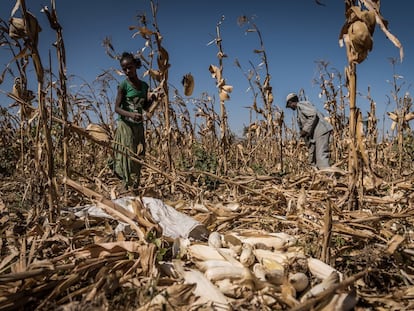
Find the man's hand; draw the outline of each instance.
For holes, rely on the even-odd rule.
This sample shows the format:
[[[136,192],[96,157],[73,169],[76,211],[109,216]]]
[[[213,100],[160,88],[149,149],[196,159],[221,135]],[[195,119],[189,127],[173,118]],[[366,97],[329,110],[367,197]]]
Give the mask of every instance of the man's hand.
[[[307,137],[308,136],[308,132],[307,131],[301,130],[300,133],[300,137]]]

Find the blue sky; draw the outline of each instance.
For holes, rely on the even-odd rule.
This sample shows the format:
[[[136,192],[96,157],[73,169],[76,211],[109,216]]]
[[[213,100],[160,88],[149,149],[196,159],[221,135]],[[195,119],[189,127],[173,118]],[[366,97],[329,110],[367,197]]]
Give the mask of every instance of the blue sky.
[[[234,65],[236,58],[245,70],[250,68],[249,60],[256,66],[261,62],[254,50],[260,47],[257,34],[244,32],[246,28],[237,26],[237,18],[242,15],[254,18],[254,22],[261,32],[270,67],[271,81],[275,98],[274,104],[285,110],[285,98],[288,93],[304,89],[308,97],[321,110],[323,103],[318,96],[320,88],[312,82],[318,75],[316,62],[320,60],[329,62],[329,68],[333,68],[342,73],[347,64],[345,48],[339,47],[338,38],[344,19],[344,1],[321,0],[326,6],[319,6],[312,0],[273,1],[269,0],[212,0],[206,1],[184,0],[158,0],[157,22],[164,39],[163,43],[169,54],[171,66],[168,81],[183,94],[181,79],[184,74],[191,72],[195,79],[195,88],[192,97],[198,98],[203,91],[218,98],[215,82],[208,69],[210,64],[218,65],[216,44],[208,45],[215,37],[217,24],[224,15],[224,20],[221,25],[222,48],[228,56],[224,61],[224,77],[227,83],[234,86],[230,101],[226,102],[230,126],[239,135],[243,126],[249,123],[249,110],[244,107],[252,104],[253,94],[247,91],[248,82],[239,68]],[[143,47],[144,40],[139,36],[132,38],[133,32],[127,28],[137,24],[136,15],[143,12],[151,15],[150,0],[104,0],[96,1],[80,0],[62,1],[56,0],[56,7],[65,42],[68,74],[76,75],[89,82],[93,81],[97,75],[110,68],[119,68],[119,63],[106,55],[102,43],[105,37],[110,37],[117,52],[129,51],[135,52]],[[365,95],[371,88],[371,95],[377,104],[377,116],[381,120],[385,111],[395,110],[395,104],[387,105],[393,87],[389,82],[393,77],[393,69],[389,58],[399,59],[399,51],[377,26],[374,35],[374,48],[365,61],[357,67],[358,91]],[[403,62],[395,64],[395,72],[402,77],[398,82],[403,84],[402,93],[411,92],[410,86],[414,79],[414,46],[413,37],[414,21],[411,16],[414,6],[413,1],[397,0],[382,0],[381,12],[389,22],[389,29],[403,44],[405,56]],[[49,49],[54,54],[55,33],[49,28],[46,16],[39,11],[45,5],[50,6],[49,0],[26,0],[26,6],[38,19],[42,27],[39,42],[43,63],[47,65]],[[0,17],[7,21],[15,0],[1,0],[0,5]],[[10,55],[0,50],[0,64],[2,69],[10,59]],[[364,113],[369,109],[369,103],[360,96],[357,103]],[[1,105],[6,107],[12,101],[0,95]],[[7,91],[10,84],[6,81],[0,85],[0,90]],[[286,110],[288,123],[292,113]]]

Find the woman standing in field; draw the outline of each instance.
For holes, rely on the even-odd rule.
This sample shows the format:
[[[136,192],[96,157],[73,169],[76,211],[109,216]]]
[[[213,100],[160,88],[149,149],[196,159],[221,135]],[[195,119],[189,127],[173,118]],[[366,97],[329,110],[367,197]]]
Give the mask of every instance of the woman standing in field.
[[[136,191],[140,182],[141,168],[141,164],[131,160],[130,156],[144,156],[145,150],[144,111],[148,110],[153,101],[153,97],[150,96],[149,87],[147,83],[139,79],[137,75],[137,71],[141,66],[141,61],[130,53],[124,52],[120,59],[120,64],[123,71],[127,78],[119,84],[115,104],[115,112],[119,115],[114,140],[114,148],[113,169],[116,175],[122,179],[126,189],[131,187]]]

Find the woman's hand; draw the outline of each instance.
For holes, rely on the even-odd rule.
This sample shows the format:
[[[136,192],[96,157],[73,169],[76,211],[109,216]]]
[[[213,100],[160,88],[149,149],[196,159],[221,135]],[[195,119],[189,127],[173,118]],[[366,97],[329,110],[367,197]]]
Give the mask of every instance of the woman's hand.
[[[143,119],[143,118],[142,114],[138,113],[131,113],[131,117],[134,121],[139,122],[137,121],[142,121]]]

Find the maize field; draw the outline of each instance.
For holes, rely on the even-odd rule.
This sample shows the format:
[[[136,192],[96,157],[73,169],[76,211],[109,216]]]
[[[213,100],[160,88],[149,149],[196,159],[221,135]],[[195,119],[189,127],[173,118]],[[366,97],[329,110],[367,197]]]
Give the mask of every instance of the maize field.
[[[217,63],[210,66],[209,71],[217,84],[218,103],[207,93],[193,100],[196,110],[194,116],[185,101],[197,79],[189,73],[183,77],[183,84],[173,93],[168,85],[168,68],[173,62],[163,44],[163,35],[157,27],[155,9],[135,27],[152,51],[141,55],[157,99],[145,122],[146,155],[131,158],[143,166],[139,196],[124,188],[109,166],[116,124],[110,87],[116,85],[116,78],[109,72],[98,77],[95,84],[73,92],[67,84],[64,40],[53,0],[50,9],[43,9],[56,35],[56,70],[53,84],[38,52],[39,25],[22,0],[16,8],[22,16],[0,21],[0,48],[10,49],[9,65],[1,69],[0,89],[4,79],[14,79],[13,88],[6,92],[14,105],[0,109],[0,310],[369,310],[409,310],[414,308],[414,139],[409,123],[414,119],[413,98],[402,93],[395,80],[394,111],[385,115],[392,123],[393,135],[381,135],[375,101],[371,99],[369,118],[363,121],[356,99],[356,68],[373,48],[371,36],[375,28],[386,33],[392,44],[403,51],[400,43],[383,22],[376,0],[364,0],[365,11],[351,1],[345,1],[346,17],[342,30],[348,63],[344,74],[334,71],[323,61],[318,62],[318,84],[324,97],[324,108],[333,127],[330,168],[317,170],[308,163],[306,145],[287,124],[283,111],[274,104],[271,78],[268,72],[245,77],[256,91],[250,110],[252,121],[240,138],[234,135],[228,125],[226,103],[234,87],[226,85],[220,24],[216,27]],[[103,42],[109,57],[116,58],[117,53],[110,40]],[[28,90],[28,80],[37,82],[37,90]],[[260,58],[267,64],[266,50],[261,50]],[[11,77],[8,67],[13,67],[16,75]],[[254,26],[255,33],[261,39],[259,27]],[[250,22],[241,18],[240,23]]]

